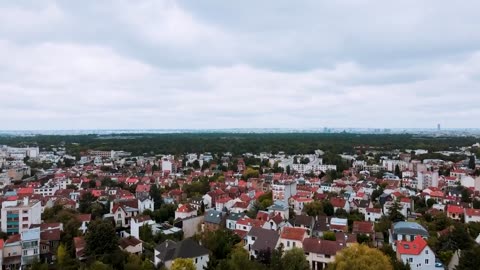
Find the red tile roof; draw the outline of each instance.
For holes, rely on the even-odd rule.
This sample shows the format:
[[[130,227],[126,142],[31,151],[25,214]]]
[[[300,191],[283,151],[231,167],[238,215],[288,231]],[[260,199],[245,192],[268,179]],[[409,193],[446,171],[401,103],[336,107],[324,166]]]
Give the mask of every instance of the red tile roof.
[[[305,237],[306,233],[306,229],[302,228],[285,227],[281,234],[281,238],[286,239],[299,241],[303,241]]]
[[[417,235],[414,240],[414,241],[410,242],[406,241],[398,241],[397,244],[397,251],[399,254],[406,255],[418,255],[427,247],[427,243],[421,236]]]
[[[462,207],[460,206],[452,205],[448,205],[447,208],[447,213],[457,214],[461,214],[465,212],[464,211]]]
[[[335,207],[339,207],[341,208],[345,207],[346,201],[344,199],[335,197],[330,199],[331,204]]]
[[[468,216],[480,216],[480,209],[466,208],[465,211],[465,215]]]
[[[372,234],[376,231],[374,231],[374,226],[373,222],[363,221],[354,221],[353,226],[352,232],[355,233],[368,234]]]

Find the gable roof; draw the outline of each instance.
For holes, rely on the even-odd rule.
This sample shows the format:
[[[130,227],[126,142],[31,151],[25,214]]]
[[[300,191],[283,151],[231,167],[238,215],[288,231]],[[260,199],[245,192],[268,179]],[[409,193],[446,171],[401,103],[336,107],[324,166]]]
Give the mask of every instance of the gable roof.
[[[342,243],[343,242],[326,240],[315,238],[306,238],[303,242],[303,250],[306,252],[318,254],[329,255],[333,256],[334,255],[343,248],[346,246]]]
[[[304,238],[306,233],[306,229],[302,228],[289,227],[285,227],[281,234],[281,238],[286,239],[299,241],[303,241]]]
[[[165,262],[179,258],[193,258],[208,255],[210,251],[196,242],[191,239],[190,237],[179,242],[175,242],[170,240],[167,240],[156,247],[156,249],[160,254],[156,257]]]
[[[374,224],[373,222],[365,221],[354,221],[353,226],[352,232],[354,233],[373,234],[374,234],[375,230],[374,229]]]
[[[216,224],[220,224],[222,221],[223,213],[215,210],[209,210],[205,213],[204,222],[206,222]]]
[[[418,255],[428,246],[427,243],[421,236],[417,235],[414,240],[414,241],[410,242],[406,241],[398,241],[397,244],[397,251],[399,254],[406,255]]]
[[[265,229],[263,228],[253,227],[248,234],[249,236],[253,236],[257,237],[257,238],[251,248],[258,251],[262,250],[266,250],[270,249],[271,250],[275,249],[276,246],[278,242],[279,237],[278,233],[272,230]]]

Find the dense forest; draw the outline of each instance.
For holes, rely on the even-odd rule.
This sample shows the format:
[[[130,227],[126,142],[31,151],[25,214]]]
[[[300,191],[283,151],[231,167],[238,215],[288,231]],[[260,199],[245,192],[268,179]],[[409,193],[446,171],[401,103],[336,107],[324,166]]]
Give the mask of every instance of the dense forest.
[[[77,155],[82,151],[90,149],[101,150],[120,150],[131,152],[135,155],[148,154],[163,154],[167,153],[180,154],[191,152],[208,152],[217,153],[230,152],[234,154],[268,152],[275,153],[279,151],[283,151],[288,154],[295,154],[312,153],[316,148],[336,153],[352,153],[360,149],[379,149],[384,150],[403,149],[426,149],[432,151],[454,149],[461,146],[467,146],[476,143],[479,139],[472,137],[424,137],[410,134],[384,135],[340,133],[335,134],[319,133],[268,133],[260,134],[246,133],[242,134],[224,133],[182,133],[180,134],[142,134],[100,135],[77,135],[65,136],[41,135],[25,137],[5,136],[0,136],[0,144],[15,146],[30,146],[37,145],[42,149],[47,150],[60,144],[64,144],[70,154]]]

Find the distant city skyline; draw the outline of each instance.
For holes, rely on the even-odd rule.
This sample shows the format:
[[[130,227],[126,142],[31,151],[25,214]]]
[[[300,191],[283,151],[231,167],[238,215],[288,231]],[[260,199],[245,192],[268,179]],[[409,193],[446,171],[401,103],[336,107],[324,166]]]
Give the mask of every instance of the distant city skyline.
[[[464,1],[460,3],[429,1],[301,1],[187,1],[183,0],[107,1],[26,0],[0,2],[0,126],[0,130],[188,129],[271,128],[307,129],[314,127],[340,128],[345,127],[412,128],[451,129],[480,128],[480,60],[479,1]]]

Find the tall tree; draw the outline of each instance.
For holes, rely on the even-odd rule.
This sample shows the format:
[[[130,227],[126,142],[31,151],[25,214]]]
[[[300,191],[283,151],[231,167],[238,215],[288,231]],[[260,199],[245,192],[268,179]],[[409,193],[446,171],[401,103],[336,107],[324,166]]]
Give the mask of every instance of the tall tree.
[[[92,256],[99,256],[105,254],[112,254],[118,247],[118,241],[114,226],[110,221],[106,220],[95,220],[90,223],[88,231],[85,237],[86,245],[86,254]]]
[[[311,216],[317,216],[323,213],[323,206],[321,202],[317,201],[313,201],[312,203],[305,204],[304,207],[303,211],[308,215]]]
[[[461,251],[461,255],[460,256],[458,265],[455,268],[455,270],[478,270],[480,265],[480,246],[475,246],[474,248]]]
[[[328,201],[326,199],[323,203],[322,201],[323,209],[324,213],[328,216],[333,216],[334,212],[334,208],[332,204]]]
[[[403,221],[405,220],[405,216],[400,212],[402,206],[399,202],[398,200],[393,201],[393,202],[388,210],[388,214],[387,215],[390,221],[395,222]]]
[[[308,270],[310,269],[309,264],[306,258],[303,250],[298,248],[294,248],[292,249],[287,251],[282,258],[282,264],[284,269],[293,270]]]
[[[395,175],[399,177],[400,179],[402,176],[401,171],[399,166],[398,163],[395,167]]]
[[[475,155],[471,155],[469,161],[468,167],[473,170],[475,170],[476,166],[476,159]]]
[[[350,247],[344,249],[339,253],[337,255],[334,262],[331,265],[329,269],[336,270],[393,270],[393,268],[390,259],[380,251],[374,248],[371,248],[365,245],[354,244]]]

